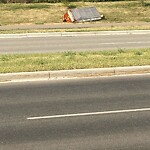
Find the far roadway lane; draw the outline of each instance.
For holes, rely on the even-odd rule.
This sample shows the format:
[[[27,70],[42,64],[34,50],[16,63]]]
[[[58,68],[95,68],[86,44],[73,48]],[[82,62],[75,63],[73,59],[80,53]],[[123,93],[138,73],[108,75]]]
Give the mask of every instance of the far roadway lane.
[[[47,36],[39,37],[41,36],[36,37],[32,37],[32,36],[28,37],[28,35],[25,37],[22,36],[18,37],[14,36],[14,38],[7,37],[5,38],[0,38],[0,53],[40,53],[49,52],[76,51],[81,51],[108,50],[124,49],[135,48],[150,48],[150,32],[146,33],[145,31],[134,34],[126,34],[119,32],[116,31],[116,34],[110,34],[110,32],[104,34],[92,35],[82,35],[82,37],[79,33],[77,36],[73,34],[74,35],[60,36]],[[55,33],[50,33],[53,34]]]

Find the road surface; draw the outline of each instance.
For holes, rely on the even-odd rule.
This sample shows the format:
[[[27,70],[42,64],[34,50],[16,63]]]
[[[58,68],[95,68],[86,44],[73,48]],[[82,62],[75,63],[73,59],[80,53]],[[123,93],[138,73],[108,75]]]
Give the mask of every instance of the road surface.
[[[58,80],[15,83],[0,83],[0,89],[0,149],[3,150],[50,150],[126,150],[149,150],[150,146],[150,75],[133,75],[135,76],[106,77],[86,79],[76,79]]]
[[[78,36],[61,36],[33,37],[29,37],[27,36],[23,38],[22,36],[15,38],[0,38],[0,53],[38,53],[49,52],[76,51],[80,51],[107,50],[127,49],[132,48],[149,48],[150,46],[150,32],[146,33],[144,30],[144,33],[139,31],[139,33],[137,34],[128,34],[120,33],[116,32],[116,34],[110,34],[110,32],[104,34],[96,35],[80,36],[78,33]]]

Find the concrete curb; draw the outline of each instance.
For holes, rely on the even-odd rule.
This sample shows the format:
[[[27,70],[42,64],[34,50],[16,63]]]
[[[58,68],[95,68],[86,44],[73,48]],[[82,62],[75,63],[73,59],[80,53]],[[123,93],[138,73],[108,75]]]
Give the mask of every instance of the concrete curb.
[[[125,31],[103,31],[87,32],[57,32],[41,33],[34,33],[18,34],[0,34],[0,38],[26,38],[41,37],[56,37],[60,36],[58,37],[74,36],[92,36],[107,35],[121,35],[136,34],[150,34],[150,30],[127,30]]]
[[[141,66],[123,67],[106,68],[88,69],[84,69],[70,70],[52,71],[48,71],[32,72],[14,73],[12,73],[0,74],[0,82],[20,81],[24,80],[28,81],[33,80],[39,80],[43,79],[44,80],[57,79],[62,78],[60,79],[67,78],[77,78],[92,77],[107,76],[118,75],[133,74],[137,74],[150,73],[150,65],[146,66]]]

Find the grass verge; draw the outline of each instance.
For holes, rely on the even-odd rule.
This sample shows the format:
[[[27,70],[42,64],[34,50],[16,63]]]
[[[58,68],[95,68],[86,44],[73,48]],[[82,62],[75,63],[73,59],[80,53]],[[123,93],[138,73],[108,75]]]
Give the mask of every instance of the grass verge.
[[[73,52],[69,51],[58,53],[35,54],[4,54],[0,55],[0,73],[24,72],[44,71],[53,70],[57,70],[76,69],[80,69],[97,68],[116,67],[131,66],[135,66],[150,65],[150,48],[146,48],[148,49],[139,49],[133,50],[135,49],[128,50],[120,49],[113,51],[105,51],[85,52]]]
[[[35,24],[56,23],[62,23],[62,19],[64,14],[68,9],[64,4],[60,3],[54,3],[56,4],[48,3],[39,3],[23,4],[25,3],[20,4],[16,3],[17,4],[1,4],[0,2],[0,25],[24,24]],[[150,22],[150,16],[149,18],[150,10],[150,0],[145,0],[145,4],[146,5],[142,6],[140,1],[126,1],[106,2],[71,2],[70,5],[74,7],[89,7],[93,6],[97,8],[98,11],[104,15],[106,19],[99,21],[102,22],[109,22],[107,23],[114,22]]]

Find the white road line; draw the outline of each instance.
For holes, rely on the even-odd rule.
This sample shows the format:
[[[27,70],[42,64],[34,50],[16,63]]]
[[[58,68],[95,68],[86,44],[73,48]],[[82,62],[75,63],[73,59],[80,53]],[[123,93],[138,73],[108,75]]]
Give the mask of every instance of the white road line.
[[[134,109],[122,110],[110,111],[98,112],[84,113],[71,114],[59,115],[47,116],[33,117],[28,117],[27,120],[32,120],[47,119],[62,118],[72,117],[83,116],[87,116],[98,115],[111,114],[124,113],[135,112],[150,111],[150,108],[143,108],[139,109]]]

